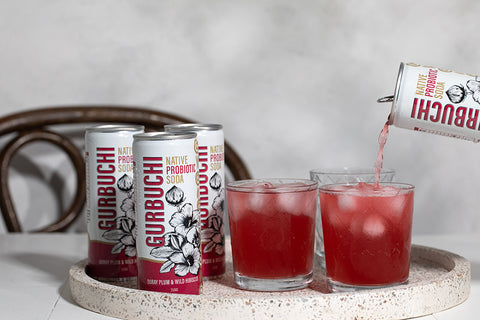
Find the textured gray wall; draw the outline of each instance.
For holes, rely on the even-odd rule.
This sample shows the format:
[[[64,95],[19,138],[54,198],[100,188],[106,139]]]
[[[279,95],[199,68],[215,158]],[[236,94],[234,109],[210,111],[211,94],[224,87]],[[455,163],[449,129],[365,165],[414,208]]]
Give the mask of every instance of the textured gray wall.
[[[2,0],[0,4],[0,115],[44,105],[91,103],[109,103],[141,105],[177,113],[204,122],[218,122],[224,125],[226,137],[244,157],[255,177],[307,177],[310,168],[338,166],[373,166],[378,148],[377,137],[388,115],[389,106],[376,104],[376,98],[393,93],[399,62],[404,61],[480,74],[478,31],[480,2],[472,0],[404,1],[367,0],[363,1],[301,0],[209,1],[43,0]],[[480,190],[480,146],[469,142],[392,128],[385,152],[385,166],[396,169],[398,180],[417,185],[414,233],[480,232],[479,196]],[[34,184],[14,180],[15,193],[19,196],[19,210],[26,214],[36,210],[29,200],[35,198],[51,199],[49,195],[39,196]],[[48,158],[42,162],[47,169],[46,180],[56,181],[56,167],[69,167],[66,159],[54,161]]]

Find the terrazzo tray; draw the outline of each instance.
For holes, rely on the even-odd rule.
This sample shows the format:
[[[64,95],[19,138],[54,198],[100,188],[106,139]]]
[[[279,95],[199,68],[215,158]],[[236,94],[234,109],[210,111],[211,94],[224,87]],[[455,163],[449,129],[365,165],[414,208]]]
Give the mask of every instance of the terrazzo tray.
[[[449,252],[427,247],[413,245],[411,255],[410,283],[385,289],[375,289],[349,293],[328,293],[324,271],[319,267],[314,270],[314,280],[308,288],[300,290],[284,292],[254,292],[237,289],[234,282],[231,258],[231,253],[227,251],[227,270],[225,275],[217,279],[204,281],[203,293],[199,296],[171,294],[145,291],[114,284],[99,282],[85,274],[86,259],[74,265],[70,268],[70,286],[73,299],[82,307],[106,315],[123,319],[190,319],[316,319],[402,319],[431,314],[456,306],[468,298],[470,290],[470,263],[464,258]],[[226,243],[226,248],[230,248],[230,244]]]

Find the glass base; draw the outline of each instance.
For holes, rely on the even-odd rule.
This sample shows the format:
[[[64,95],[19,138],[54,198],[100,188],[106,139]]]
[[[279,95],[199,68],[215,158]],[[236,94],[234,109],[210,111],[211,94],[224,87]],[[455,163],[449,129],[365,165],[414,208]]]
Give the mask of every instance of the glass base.
[[[363,286],[359,285],[352,285],[346,284],[332,280],[328,278],[327,281],[328,288],[330,292],[350,292],[363,290],[374,289],[386,288],[408,283],[408,278],[406,281],[402,282],[384,285]]]
[[[283,279],[263,279],[253,278],[241,275],[235,272],[234,278],[237,285],[242,289],[254,291],[284,291],[301,289],[307,287],[312,281],[312,272],[306,275],[299,276],[291,278]]]

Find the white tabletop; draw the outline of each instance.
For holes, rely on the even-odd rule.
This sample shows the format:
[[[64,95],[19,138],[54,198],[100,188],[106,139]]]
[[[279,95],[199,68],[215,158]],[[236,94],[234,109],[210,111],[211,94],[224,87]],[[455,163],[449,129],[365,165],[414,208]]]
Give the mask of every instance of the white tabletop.
[[[87,238],[85,234],[2,234],[0,238],[0,308],[3,319],[67,319],[71,320],[82,319],[115,319],[94,313],[79,306],[72,300],[68,283],[68,271],[70,266],[87,257]],[[437,319],[441,320],[452,319],[459,320],[477,318],[480,307],[480,234],[463,234],[461,235],[436,235],[414,236],[413,243],[441,249],[456,253],[470,260],[472,269],[471,292],[469,299],[460,305],[448,310],[417,319],[428,320]]]

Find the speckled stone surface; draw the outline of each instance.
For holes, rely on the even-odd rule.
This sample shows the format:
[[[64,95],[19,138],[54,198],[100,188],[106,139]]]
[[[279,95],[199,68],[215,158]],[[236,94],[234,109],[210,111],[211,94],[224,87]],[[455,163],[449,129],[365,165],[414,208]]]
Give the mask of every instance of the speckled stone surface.
[[[432,248],[412,245],[410,283],[385,289],[375,289],[349,293],[328,293],[324,271],[320,268],[314,269],[314,280],[310,287],[300,290],[284,292],[254,292],[237,289],[234,282],[231,255],[227,251],[227,272],[221,278],[205,281],[203,293],[198,296],[169,294],[136,290],[135,286],[108,284],[94,280],[85,273],[86,260],[79,262],[70,268],[70,285],[73,298],[81,307],[103,314],[123,319],[270,319],[400,319],[422,316],[457,306],[468,298],[470,290],[470,263],[464,258],[452,253]]]

